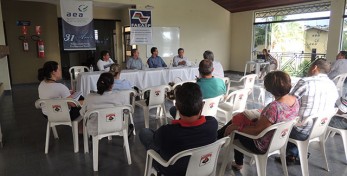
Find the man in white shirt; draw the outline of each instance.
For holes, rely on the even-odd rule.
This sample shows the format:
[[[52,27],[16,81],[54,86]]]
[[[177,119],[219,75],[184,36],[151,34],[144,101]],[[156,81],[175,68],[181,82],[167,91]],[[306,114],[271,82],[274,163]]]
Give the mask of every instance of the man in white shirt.
[[[98,60],[97,65],[97,66],[100,71],[104,71],[108,72],[110,70],[110,66],[114,63],[112,59],[111,59],[108,51],[104,50],[102,51],[101,52],[101,59]]]
[[[187,64],[188,59],[185,57],[184,56],[184,50],[183,48],[179,48],[178,51],[178,55],[174,56],[173,61],[173,66],[176,67],[180,65],[182,66],[186,66]]]
[[[206,59],[208,59],[212,61],[213,63],[214,71],[212,72],[212,76],[222,78],[224,78],[224,71],[222,66],[220,62],[214,60],[214,55],[212,51],[206,50],[203,54],[203,58]]]
[[[315,114],[319,114],[333,109],[338,98],[338,94],[337,89],[333,81],[328,78],[327,74],[330,69],[330,64],[324,59],[318,59],[311,64],[307,77],[301,79],[292,90],[290,94],[296,96],[300,103],[299,115],[300,117],[299,122],[293,128],[290,135],[290,138],[303,141],[308,138],[313,126],[313,119],[309,120],[305,123],[301,123],[309,116]],[[287,163],[292,162],[294,163],[299,160],[298,157],[298,150],[295,144],[288,143],[287,148]]]
[[[338,55],[336,56],[336,60],[332,65],[331,71],[329,72],[328,76],[330,79],[334,79],[337,76],[344,73],[347,73],[347,52],[345,51],[340,51]]]

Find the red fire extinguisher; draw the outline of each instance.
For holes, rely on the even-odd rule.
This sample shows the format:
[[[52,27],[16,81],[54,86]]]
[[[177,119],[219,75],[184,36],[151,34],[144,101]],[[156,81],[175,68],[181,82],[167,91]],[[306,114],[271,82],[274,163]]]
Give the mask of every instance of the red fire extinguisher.
[[[44,58],[45,57],[44,50],[44,44],[43,40],[39,39],[38,41],[37,39],[37,44],[38,54],[38,58]]]

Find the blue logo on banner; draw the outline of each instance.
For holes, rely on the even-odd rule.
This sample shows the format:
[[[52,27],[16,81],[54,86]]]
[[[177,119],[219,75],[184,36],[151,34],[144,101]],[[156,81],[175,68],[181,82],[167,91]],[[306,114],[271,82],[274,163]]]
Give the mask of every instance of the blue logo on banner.
[[[149,11],[138,11],[132,10],[130,11],[131,15],[131,27],[151,27],[151,12]]]

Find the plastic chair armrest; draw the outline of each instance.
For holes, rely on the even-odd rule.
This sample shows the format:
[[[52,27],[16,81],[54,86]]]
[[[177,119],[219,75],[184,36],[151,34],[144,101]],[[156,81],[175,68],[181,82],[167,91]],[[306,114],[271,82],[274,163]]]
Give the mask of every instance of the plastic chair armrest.
[[[155,151],[151,149],[147,151],[147,155],[151,156],[151,158],[152,158],[160,164],[165,167],[168,167],[169,165],[169,163],[165,160]]]
[[[235,134],[238,134],[251,139],[258,139],[262,137],[268,132],[272,130],[277,128],[277,126],[271,126],[267,128],[262,131],[262,132],[255,136],[256,135],[251,135],[238,131],[234,131]]]

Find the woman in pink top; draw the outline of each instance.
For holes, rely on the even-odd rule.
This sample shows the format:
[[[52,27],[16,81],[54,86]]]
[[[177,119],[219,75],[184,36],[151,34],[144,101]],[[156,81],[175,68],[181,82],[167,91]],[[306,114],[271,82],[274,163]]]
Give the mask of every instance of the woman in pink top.
[[[299,104],[297,99],[293,96],[288,94],[291,88],[291,81],[289,75],[284,72],[280,71],[274,71],[267,74],[264,79],[264,85],[266,90],[271,93],[275,97],[275,101],[272,102],[265,107],[261,113],[258,121],[251,126],[238,125],[232,124],[231,120],[227,125],[226,125],[218,131],[218,137],[228,136],[235,130],[241,131],[244,133],[252,135],[256,135],[260,134],[263,130],[272,125],[280,122],[287,121],[291,120],[298,116],[299,108]],[[255,153],[261,154],[266,153],[272,138],[274,131],[270,131],[261,138],[256,140],[251,139],[240,135],[236,135],[235,138],[238,138],[242,145],[243,145],[250,150]],[[243,165],[243,154],[240,152],[235,150],[234,153],[235,161],[232,165],[235,170],[240,170]]]

